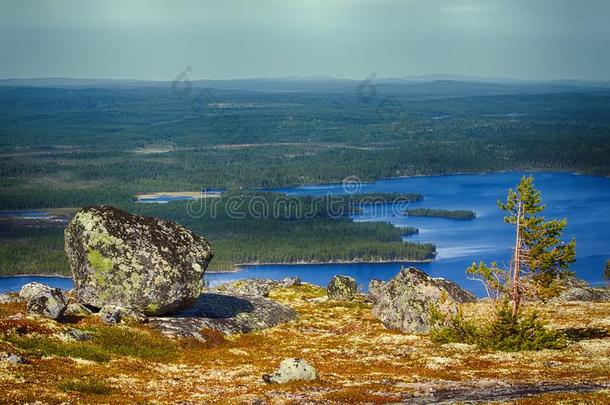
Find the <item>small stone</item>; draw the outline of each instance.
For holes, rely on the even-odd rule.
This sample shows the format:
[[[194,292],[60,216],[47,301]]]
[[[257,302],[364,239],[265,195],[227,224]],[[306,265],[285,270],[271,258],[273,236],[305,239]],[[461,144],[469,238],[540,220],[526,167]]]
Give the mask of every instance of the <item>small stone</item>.
[[[281,280],[281,286],[285,288],[296,286],[300,286],[301,284],[301,279],[298,277],[287,277]]]
[[[61,336],[62,340],[71,341],[87,341],[91,339],[92,335],[91,334],[81,330],[77,329],[70,329],[66,331],[61,333]]]
[[[79,316],[87,316],[92,314],[92,310],[91,310],[84,305],[80,303],[76,302],[69,303],[65,313],[68,315]]]
[[[121,316],[121,322],[140,323],[146,323],[148,322],[148,318],[144,313],[134,310],[124,310],[124,311]]]
[[[317,371],[314,367],[304,360],[295,358],[287,358],[282,361],[276,371],[272,374],[266,374],[262,376],[263,381],[269,384],[281,384],[293,381],[307,381],[316,380],[318,377]]]
[[[26,292],[26,296],[31,297],[27,304],[28,313],[41,315],[56,320],[62,317],[67,307],[66,299],[60,289],[56,288],[51,288],[45,285],[41,285],[45,288],[37,286],[35,290],[37,292],[32,297],[30,294],[31,290]]]
[[[123,322],[128,322],[143,323],[147,321],[147,317],[141,312],[111,305],[103,306],[97,314],[103,322],[110,324],[117,324]]]
[[[348,301],[353,299],[357,292],[357,287],[355,279],[351,277],[341,275],[337,275],[332,278],[327,287],[327,294],[330,299],[342,301]]]
[[[0,354],[0,361],[5,361],[14,364],[27,364],[27,360],[22,356],[18,354],[10,353],[4,353]]]
[[[104,305],[97,314],[104,323],[111,324],[116,324],[120,323],[121,319],[122,312],[121,308],[111,305]]]

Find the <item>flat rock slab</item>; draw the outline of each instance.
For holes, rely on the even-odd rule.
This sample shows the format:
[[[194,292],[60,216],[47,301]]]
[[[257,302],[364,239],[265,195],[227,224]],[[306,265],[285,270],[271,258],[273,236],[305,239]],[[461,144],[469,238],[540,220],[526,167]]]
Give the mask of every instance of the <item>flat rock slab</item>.
[[[203,293],[193,306],[170,316],[150,317],[149,324],[166,335],[172,337],[192,337],[204,339],[201,329],[214,329],[226,334],[245,333],[256,331],[268,328],[296,319],[297,315],[294,310],[269,299],[263,297],[230,295],[217,293]]]
[[[421,384],[404,384],[421,392],[403,395],[403,402],[416,405],[433,404],[444,404],[467,403],[471,404],[497,402],[497,403],[517,400],[549,393],[574,393],[595,392],[608,389],[609,384],[583,383],[563,383],[543,382],[532,384],[509,384],[504,382],[484,381],[474,382],[446,382],[442,384]]]

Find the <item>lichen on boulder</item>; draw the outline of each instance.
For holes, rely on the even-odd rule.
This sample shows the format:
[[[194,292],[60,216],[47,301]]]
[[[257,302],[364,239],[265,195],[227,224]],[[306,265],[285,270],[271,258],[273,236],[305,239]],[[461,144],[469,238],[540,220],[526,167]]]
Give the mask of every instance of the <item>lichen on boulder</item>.
[[[109,305],[132,309],[151,315],[163,314],[187,307],[195,302],[203,289],[203,275],[213,255],[212,248],[206,240],[180,225],[163,219],[138,216],[110,206],[91,206],[78,212],[65,230],[65,249],[71,269],[75,286],[74,293],[79,302],[98,308]]]
[[[19,297],[26,301],[32,300],[31,299],[41,292],[49,290],[50,288],[48,285],[36,282],[32,282],[22,286],[19,293]]]
[[[23,287],[22,292],[25,288],[26,294],[23,294],[24,298],[27,297],[27,309],[30,314],[34,314],[41,315],[48,318],[57,320],[62,317],[67,307],[67,300],[60,289],[56,288],[52,288],[46,285],[38,283],[31,283]]]
[[[344,301],[348,301],[353,299],[357,292],[357,287],[355,279],[351,277],[341,275],[337,275],[332,278],[327,286],[327,290],[328,298],[333,300]]]
[[[385,284],[382,280],[378,279],[373,279],[369,282],[368,289],[368,295],[369,299],[373,302],[377,301],[382,289],[384,284]]]
[[[296,358],[287,358],[282,361],[276,371],[272,374],[266,374],[262,376],[263,380],[264,381],[269,384],[282,384],[297,381],[307,381],[316,380],[318,376],[317,370],[310,364],[304,360]]]

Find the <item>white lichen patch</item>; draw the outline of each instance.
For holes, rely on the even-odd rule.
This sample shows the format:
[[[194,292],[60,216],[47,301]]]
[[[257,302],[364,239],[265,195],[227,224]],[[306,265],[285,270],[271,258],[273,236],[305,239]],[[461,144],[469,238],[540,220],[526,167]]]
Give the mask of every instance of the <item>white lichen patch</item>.
[[[435,370],[443,369],[450,366],[455,367],[459,365],[459,362],[455,360],[457,359],[445,357],[435,356],[433,357],[429,357],[426,361],[426,367],[430,369]]]

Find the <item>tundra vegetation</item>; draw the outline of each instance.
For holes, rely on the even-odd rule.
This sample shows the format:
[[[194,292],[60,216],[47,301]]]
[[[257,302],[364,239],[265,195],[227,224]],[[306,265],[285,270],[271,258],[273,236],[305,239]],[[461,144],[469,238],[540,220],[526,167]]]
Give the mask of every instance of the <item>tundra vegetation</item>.
[[[427,335],[405,334],[386,328],[371,314],[371,304],[360,295],[351,301],[325,301],[326,289],[306,284],[298,286],[274,288],[268,297],[297,310],[298,319],[258,332],[225,336],[213,330],[202,331],[205,341],[183,338],[169,339],[145,324],[104,325],[97,316],[73,316],[61,323],[26,315],[25,303],[0,303],[0,351],[19,353],[27,360],[27,364],[0,363],[0,389],[2,400],[11,403],[39,402],[54,403],[223,402],[230,398],[231,402],[282,401],[343,403],[374,403],[426,401],[467,401],[473,394],[483,401],[493,401],[501,394],[509,399],[521,398],[518,404],[546,404],[579,402],[604,403],[610,400],[608,391],[600,390],[610,373],[608,335],[609,303],[572,302],[549,305],[539,301],[531,304],[548,322],[547,327],[565,334],[565,347],[553,350],[506,352],[470,344],[434,344]],[[265,384],[261,377],[273,371],[282,360],[291,357],[303,358],[318,370],[318,380],[295,382],[281,386]],[[492,302],[480,301],[462,306],[464,319],[481,320],[495,309]],[[64,338],[69,330],[77,330],[91,337],[78,342]]]

